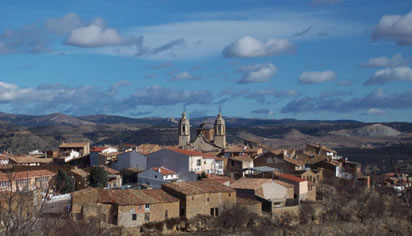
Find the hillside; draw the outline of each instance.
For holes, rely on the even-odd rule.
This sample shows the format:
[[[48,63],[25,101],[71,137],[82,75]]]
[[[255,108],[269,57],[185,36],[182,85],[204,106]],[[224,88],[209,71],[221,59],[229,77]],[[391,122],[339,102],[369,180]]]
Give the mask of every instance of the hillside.
[[[331,134],[338,135],[347,136],[368,137],[382,137],[389,136],[387,137],[397,136],[401,134],[402,133],[395,129],[385,125],[379,124],[371,124],[373,125],[369,125],[354,129],[346,129],[335,131],[330,132]]]

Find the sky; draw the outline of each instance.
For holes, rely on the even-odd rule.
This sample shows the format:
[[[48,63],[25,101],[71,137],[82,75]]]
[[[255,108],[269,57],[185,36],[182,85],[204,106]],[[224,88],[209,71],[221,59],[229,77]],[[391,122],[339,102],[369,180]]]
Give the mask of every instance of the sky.
[[[205,1],[187,0],[126,0],[122,1],[106,0],[22,0],[18,1],[5,0],[0,3],[0,112],[40,115],[58,112],[73,115],[110,114],[134,117],[178,117],[184,110],[191,118],[216,115],[221,108],[224,116],[268,119],[333,120],[348,119],[369,122],[412,121],[412,1],[404,0],[212,0]]]

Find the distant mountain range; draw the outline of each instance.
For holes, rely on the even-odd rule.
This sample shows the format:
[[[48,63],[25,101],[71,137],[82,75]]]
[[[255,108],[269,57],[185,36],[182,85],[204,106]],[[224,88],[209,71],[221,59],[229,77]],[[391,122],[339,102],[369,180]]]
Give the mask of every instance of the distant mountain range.
[[[129,143],[137,144],[148,143],[156,143],[166,145],[177,145],[177,125],[179,118],[134,118],[112,115],[102,115],[74,116],[57,113],[38,116],[0,113],[0,151],[10,151],[16,153],[25,153],[34,149],[47,150],[55,149],[62,141],[88,141],[95,145]],[[382,123],[384,124],[367,123],[351,120],[340,120],[330,121],[286,119],[278,120],[228,117],[224,117],[227,125],[228,143],[241,143],[243,138],[253,138],[264,141],[271,141],[271,145],[277,147],[290,147],[303,144],[307,142],[319,142],[333,146],[355,146],[361,142],[365,143],[374,142],[370,137],[387,136],[386,140],[393,141],[399,134],[412,133],[412,123],[400,122]],[[196,136],[196,129],[204,121],[214,122],[215,117],[190,118],[192,129],[192,135]]]

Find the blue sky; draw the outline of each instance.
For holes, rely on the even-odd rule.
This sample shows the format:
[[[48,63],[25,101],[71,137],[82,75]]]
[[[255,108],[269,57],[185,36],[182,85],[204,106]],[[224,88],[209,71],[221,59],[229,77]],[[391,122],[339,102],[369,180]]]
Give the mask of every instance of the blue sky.
[[[259,0],[195,1],[191,0],[109,1],[105,0],[65,1],[1,1],[0,6],[0,111],[27,114],[44,114],[58,112],[76,115],[101,114],[114,114],[135,117],[177,117],[185,108],[191,117],[215,115],[221,106],[225,116],[279,119],[285,118],[308,119],[352,119],[364,121],[411,121],[412,109],[412,2],[403,0]]]

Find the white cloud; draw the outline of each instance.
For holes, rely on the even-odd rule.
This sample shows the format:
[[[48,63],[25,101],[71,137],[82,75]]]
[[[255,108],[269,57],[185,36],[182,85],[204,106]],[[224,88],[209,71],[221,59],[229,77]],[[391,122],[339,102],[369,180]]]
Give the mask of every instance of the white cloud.
[[[365,85],[371,85],[382,84],[387,83],[393,81],[407,81],[412,82],[412,70],[410,67],[404,66],[403,67],[389,68],[384,69],[376,71],[364,84]]]
[[[235,57],[258,57],[278,55],[284,53],[294,51],[294,46],[289,40],[285,39],[269,39],[267,42],[263,43],[258,40],[254,38],[249,36],[245,36],[233,42],[229,45],[224,48],[222,54],[223,52],[224,57],[230,58]]]
[[[200,78],[196,76],[194,76],[188,72],[184,72],[177,74],[173,76],[170,80],[171,81],[175,81],[192,80],[199,80]]]
[[[398,53],[399,54],[395,54],[392,58],[382,57],[378,57],[369,59],[366,63],[362,63],[361,66],[364,67],[393,67],[404,66],[408,64],[408,60],[407,60],[404,58],[403,58],[402,54]]]
[[[79,47],[95,47],[114,46],[118,46],[126,43],[128,41],[120,35],[116,29],[110,28],[105,27],[103,19],[98,18],[89,25],[72,29],[70,33],[65,41],[67,44]]]
[[[371,108],[367,110],[366,114],[369,115],[383,115],[387,113],[384,111],[385,110],[375,108]]]
[[[50,31],[63,34],[70,33],[73,29],[84,26],[85,24],[80,18],[77,14],[71,13],[69,13],[64,16],[59,18],[52,18],[46,21],[46,28]]]
[[[300,75],[299,79],[299,83],[304,84],[314,84],[321,83],[329,81],[336,79],[336,74],[335,72],[331,70],[326,70],[328,71],[316,72],[304,72]]]
[[[265,64],[261,64],[251,65],[245,66],[239,69],[239,71],[244,73],[239,83],[258,83],[267,82],[277,73],[277,69],[273,64],[269,63],[263,63]]]
[[[374,28],[372,34],[372,40],[386,40],[395,41],[399,45],[412,45],[412,11],[407,14],[407,15],[403,16],[399,15],[391,15],[383,16],[380,20],[378,24]]]

